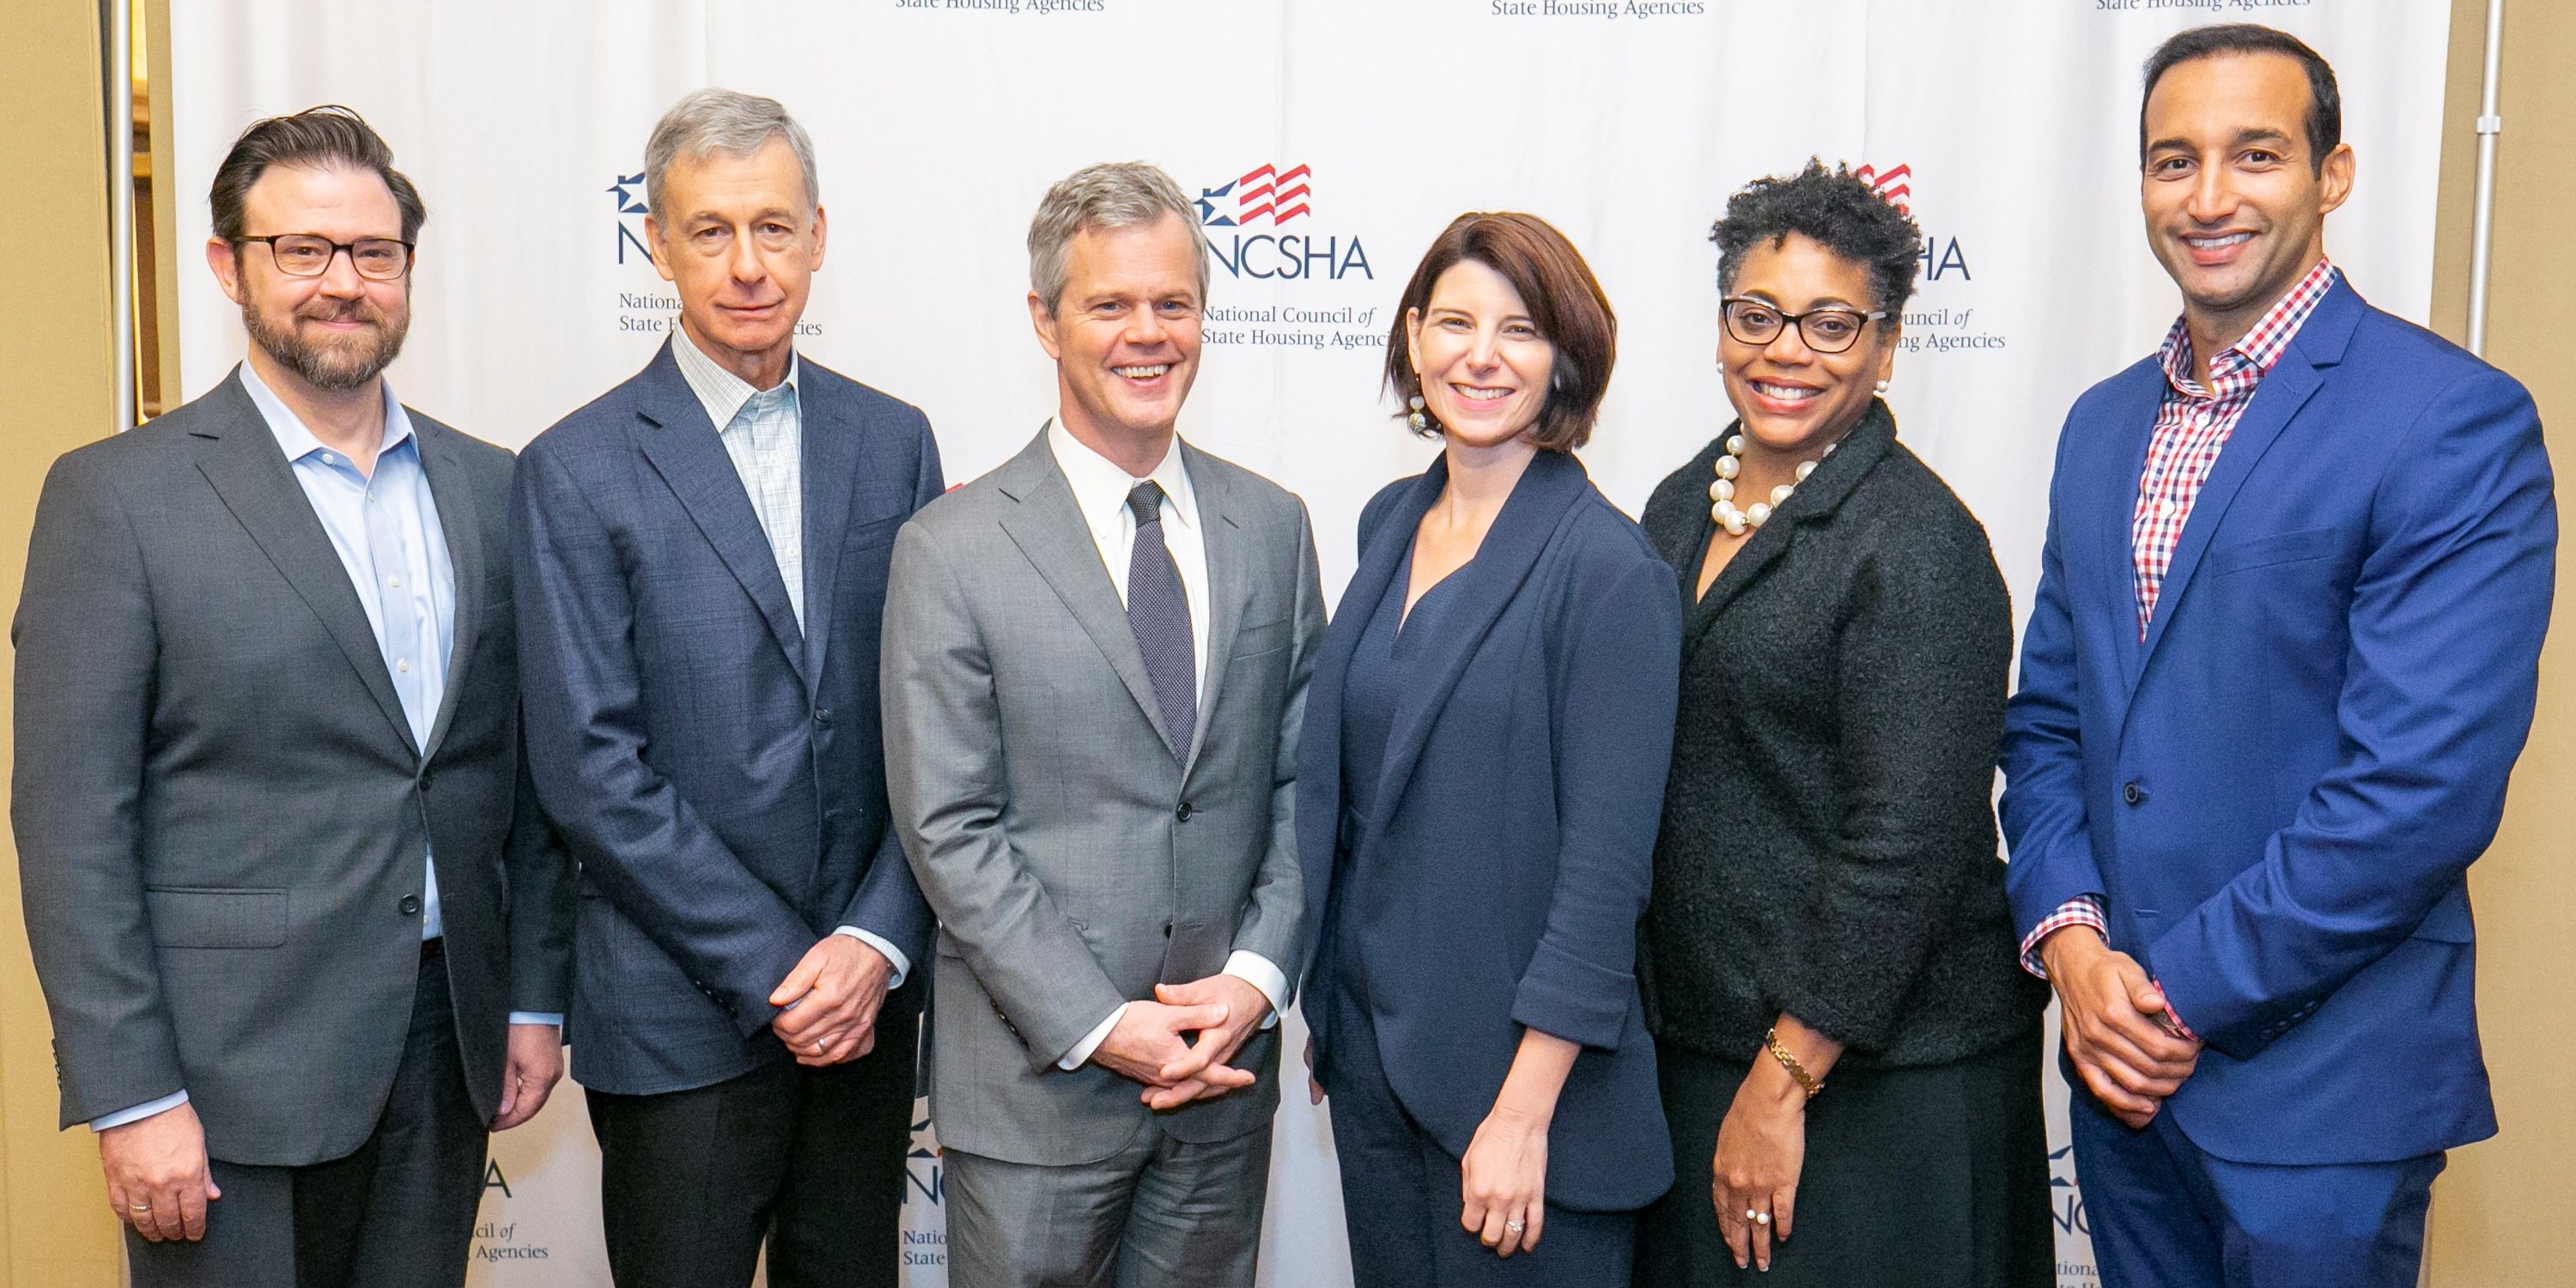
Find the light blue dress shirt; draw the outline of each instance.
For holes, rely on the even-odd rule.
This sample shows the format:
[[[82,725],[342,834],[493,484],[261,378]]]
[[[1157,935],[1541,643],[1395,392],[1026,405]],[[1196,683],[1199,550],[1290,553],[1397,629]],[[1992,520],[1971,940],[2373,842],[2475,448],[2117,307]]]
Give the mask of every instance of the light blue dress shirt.
[[[801,492],[802,425],[798,386],[798,360],[792,352],[785,378],[770,390],[758,390],[711,358],[683,331],[674,334],[671,342],[677,367],[717,429],[772,551],[800,630],[805,626]],[[901,987],[909,973],[909,957],[887,939],[863,928],[844,925],[834,931],[874,947],[890,964],[889,990]]]
[[[371,472],[363,472],[346,454],[323,444],[246,363],[238,377],[281,447],[298,482],[358,592],[417,749],[426,747],[443,699],[453,642],[455,579],[451,556],[411,423],[389,386],[384,387],[383,439]],[[425,864],[421,938],[425,941],[441,936],[443,925],[434,862]],[[104,1130],[176,1107],[187,1099],[185,1091],[92,1120],[93,1130]],[[561,1024],[560,1014],[512,1013],[511,1023]]]

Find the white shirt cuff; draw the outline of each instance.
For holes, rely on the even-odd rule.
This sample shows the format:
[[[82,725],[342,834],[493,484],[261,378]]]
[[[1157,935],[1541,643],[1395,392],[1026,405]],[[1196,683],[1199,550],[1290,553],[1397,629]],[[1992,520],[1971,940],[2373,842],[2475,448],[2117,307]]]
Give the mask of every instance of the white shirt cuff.
[[[1221,973],[1234,976],[1248,982],[1270,1002],[1270,1011],[1260,1026],[1264,1031],[1276,1025],[1288,988],[1288,981],[1283,971],[1262,955],[1246,950],[1235,950],[1230,955]]]
[[[508,1022],[512,1025],[538,1025],[562,1027],[564,1016],[559,1013],[546,1013],[514,1011],[508,1015]]]
[[[1057,1064],[1058,1069],[1069,1072],[1078,1069],[1087,1061],[1113,1030],[1129,1004],[1121,1003],[1062,1058]]]
[[[190,1101],[185,1089],[151,1101],[93,1119],[89,1124],[94,1133],[121,1126],[172,1110]]]
[[[907,956],[886,939],[858,927],[845,925],[835,928],[835,934],[854,938],[875,949],[885,957],[892,967],[892,973],[887,987],[889,992],[901,987],[908,975],[910,964]]]

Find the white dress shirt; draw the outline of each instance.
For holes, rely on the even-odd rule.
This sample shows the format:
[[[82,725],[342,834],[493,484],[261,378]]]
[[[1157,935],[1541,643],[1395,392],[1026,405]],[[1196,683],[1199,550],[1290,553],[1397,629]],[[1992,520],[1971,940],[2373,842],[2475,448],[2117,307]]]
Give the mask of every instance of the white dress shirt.
[[[784,380],[770,390],[758,390],[705,354],[684,330],[671,339],[676,366],[706,412],[738,474],[769,544],[800,630],[806,625],[803,578],[802,481],[802,430],[798,359],[792,352]],[[833,932],[873,946],[892,966],[888,989],[900,988],[909,973],[909,958],[887,939],[857,926],[843,925]]]
[[[1059,421],[1051,421],[1046,431],[1049,448],[1066,479],[1120,602],[1126,603],[1129,566],[1138,526],[1126,498],[1138,483],[1151,480],[1164,491],[1161,513],[1164,541],[1183,587],[1193,643],[1195,691],[1204,703],[1209,631],[1209,582],[1204,537],[1195,495],[1175,436],[1160,463],[1144,478],[1131,477],[1124,468],[1080,442]],[[1247,981],[1270,1002],[1272,1010],[1261,1026],[1267,1028],[1277,1023],[1277,1010],[1287,991],[1287,977],[1278,966],[1257,953],[1237,949],[1229,957],[1222,972]],[[1114,1028],[1127,1006],[1122,1003],[1063,1056],[1058,1067],[1070,1071],[1085,1063]]]

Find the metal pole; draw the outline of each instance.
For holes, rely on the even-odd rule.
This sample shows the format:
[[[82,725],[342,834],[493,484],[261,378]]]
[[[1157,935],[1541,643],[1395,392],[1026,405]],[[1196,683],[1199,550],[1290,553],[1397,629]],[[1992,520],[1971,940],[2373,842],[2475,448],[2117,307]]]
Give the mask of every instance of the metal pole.
[[[134,176],[131,0],[106,0],[108,37],[102,68],[109,113],[109,139],[111,234],[111,321],[113,330],[114,420],[110,430],[120,433],[134,426],[137,418],[136,345],[134,318]]]
[[[2468,349],[2475,354],[2484,355],[2491,265],[2495,175],[2498,139],[2504,125],[2498,110],[2502,29],[2504,0],[2488,0],[2486,22],[2481,109],[2474,128],[2478,134],[2468,310]]]

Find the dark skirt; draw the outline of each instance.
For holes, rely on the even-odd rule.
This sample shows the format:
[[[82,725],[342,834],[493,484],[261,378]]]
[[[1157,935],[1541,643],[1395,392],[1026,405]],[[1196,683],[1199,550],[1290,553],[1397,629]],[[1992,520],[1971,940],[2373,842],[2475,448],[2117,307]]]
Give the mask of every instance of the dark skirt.
[[[2041,1093],[2042,1035],[2035,1027],[2027,1036],[1991,1051],[1933,1067],[1835,1071],[1808,1112],[1806,1153],[1797,1193],[1792,1239],[1774,1245],[1771,1271],[1738,1270],[1715,1221],[1711,1191],[1716,1133],[1750,1064],[1667,1047],[1659,1051],[1660,1080],[1675,1153],[1676,1184],[1645,1218],[1634,1281],[1642,1288],[1691,1288],[1738,1283],[1787,1288],[1809,1285],[1905,1285],[1909,1288],[2054,1288],[2055,1276],[2046,1142]]]

